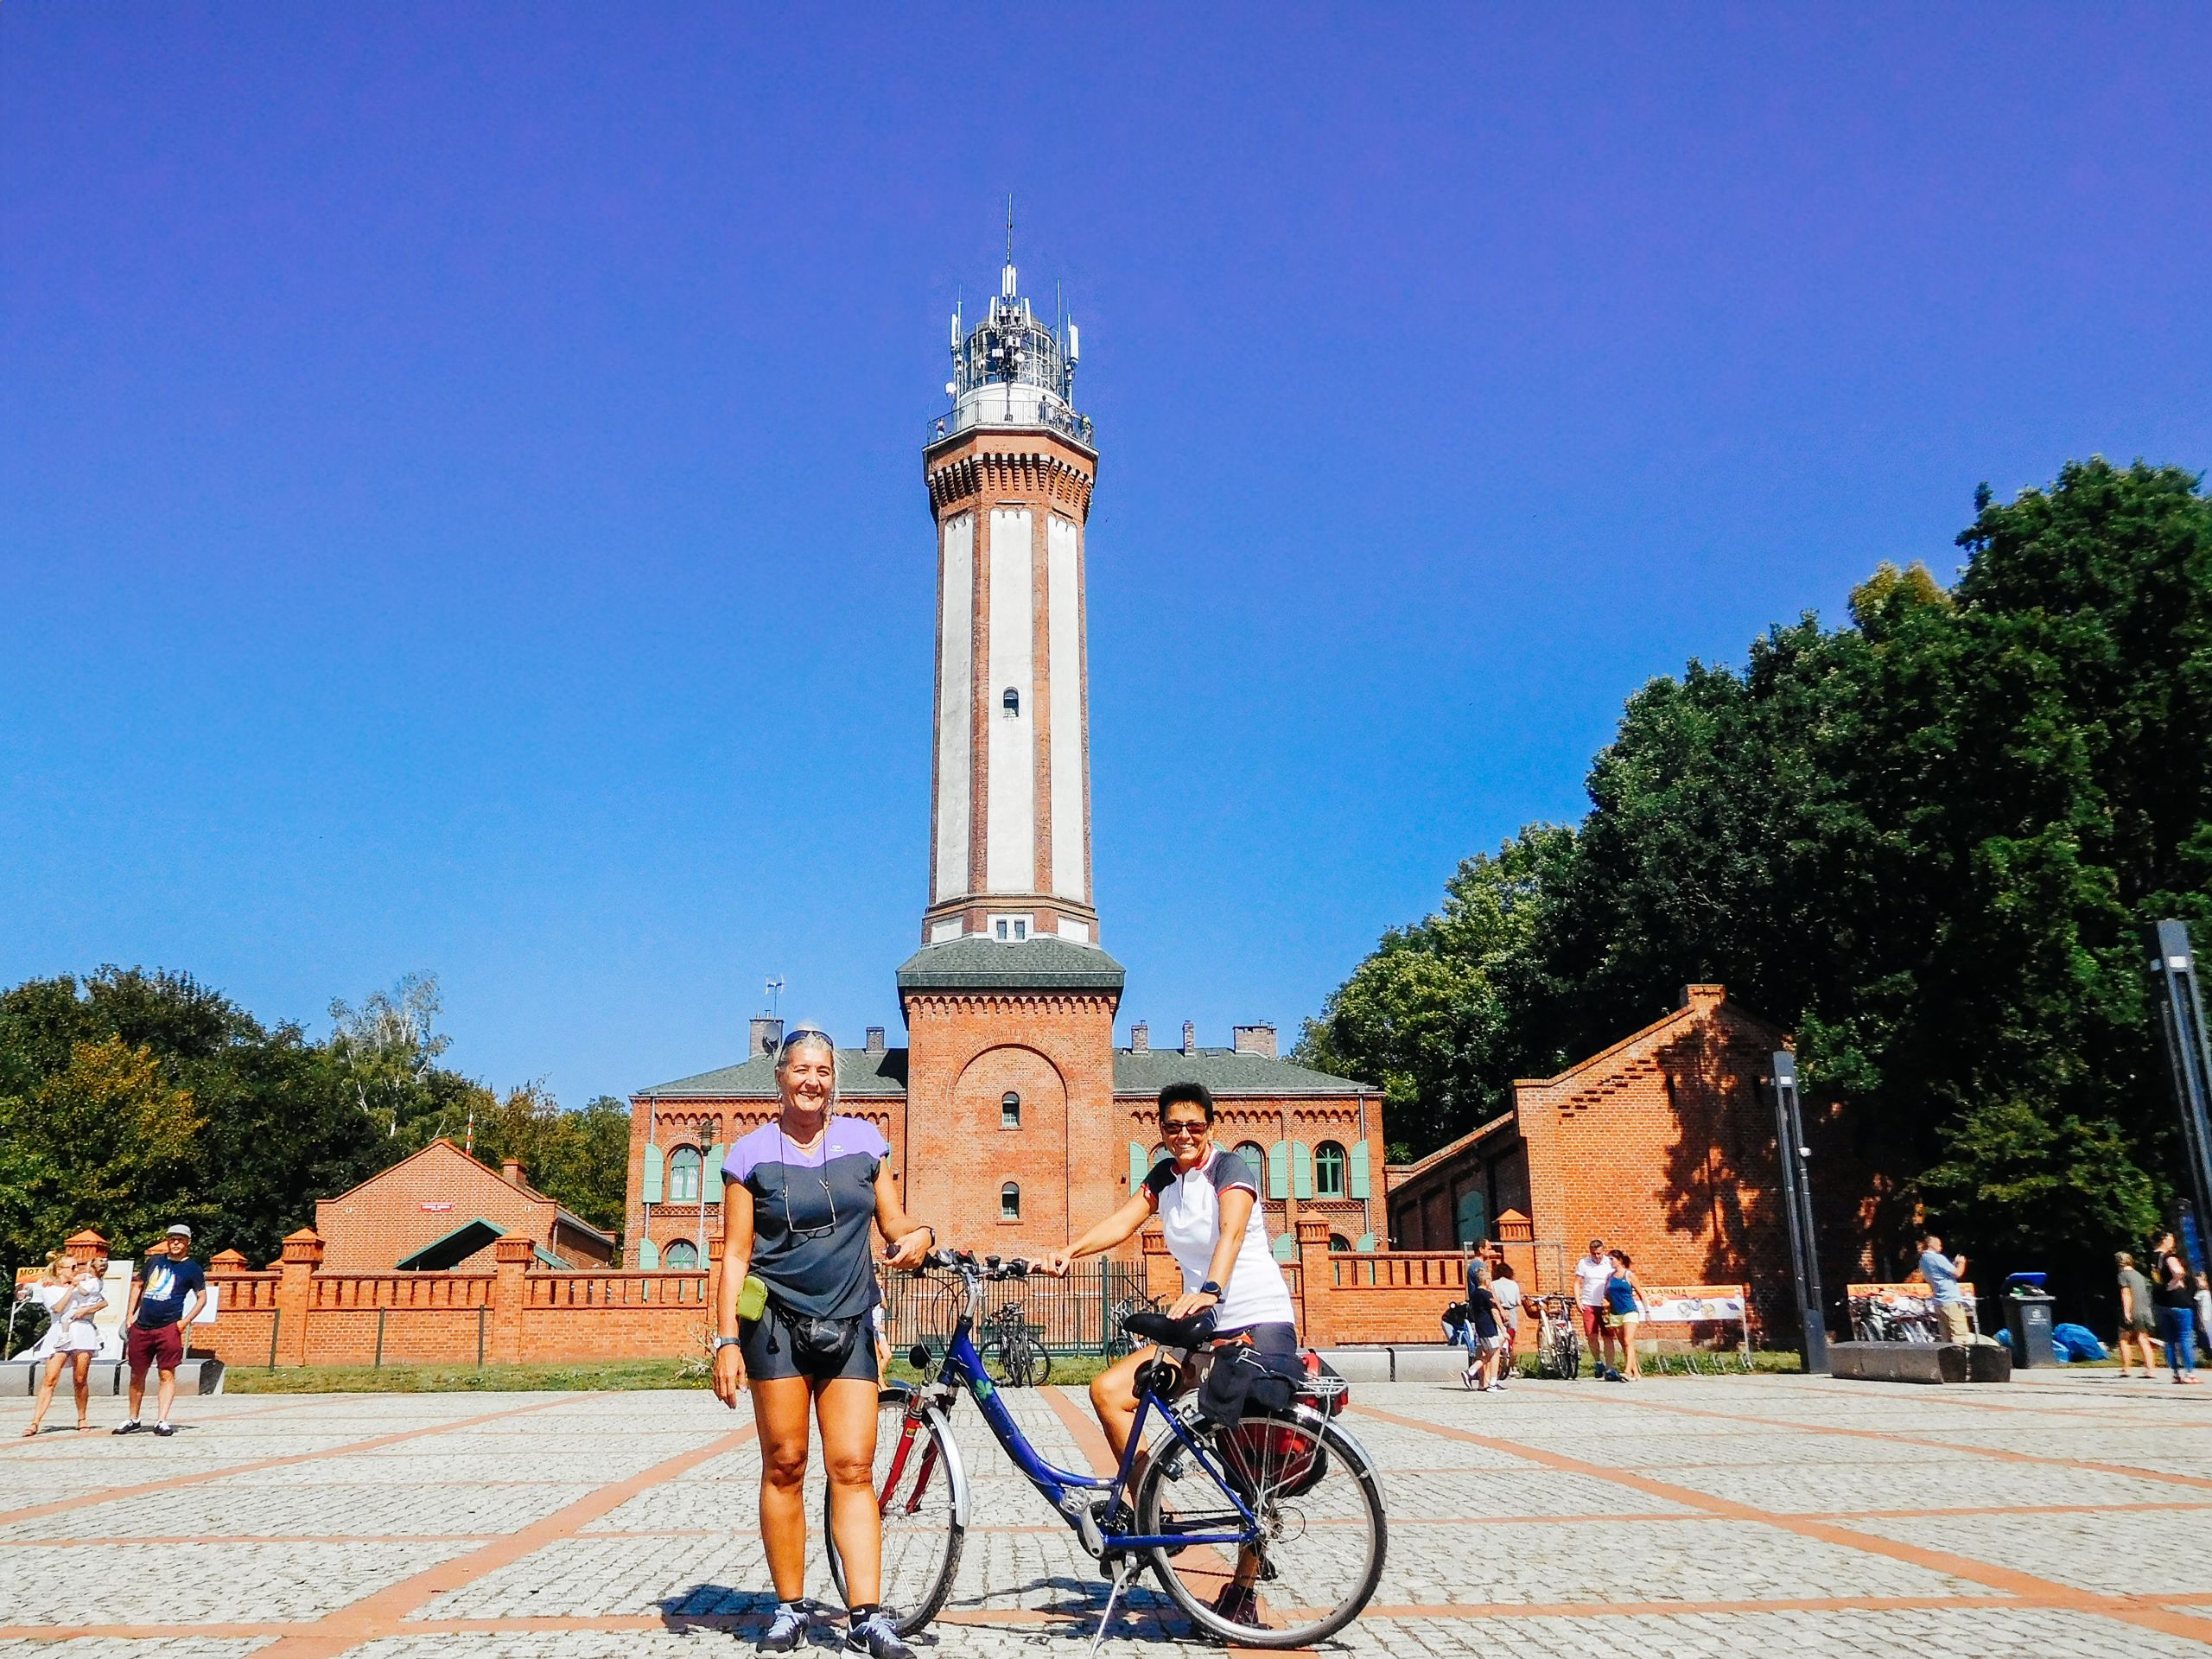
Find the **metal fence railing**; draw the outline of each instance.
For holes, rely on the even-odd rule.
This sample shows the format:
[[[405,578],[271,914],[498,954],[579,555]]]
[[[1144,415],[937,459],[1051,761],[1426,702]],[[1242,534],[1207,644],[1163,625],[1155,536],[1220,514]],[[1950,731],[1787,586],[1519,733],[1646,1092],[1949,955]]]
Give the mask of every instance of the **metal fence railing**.
[[[1078,1262],[1064,1281],[1036,1276],[1023,1280],[991,1282],[984,1286],[984,1319],[1010,1305],[1020,1306],[1023,1322],[1052,1353],[1108,1355],[1124,1351],[1127,1344],[1118,1328],[1119,1316],[1135,1306],[1147,1306],[1141,1265],[1106,1261]],[[940,1351],[959,1313],[961,1293],[957,1281],[935,1273],[888,1274],[885,1287],[887,1336],[896,1352],[919,1343]]]

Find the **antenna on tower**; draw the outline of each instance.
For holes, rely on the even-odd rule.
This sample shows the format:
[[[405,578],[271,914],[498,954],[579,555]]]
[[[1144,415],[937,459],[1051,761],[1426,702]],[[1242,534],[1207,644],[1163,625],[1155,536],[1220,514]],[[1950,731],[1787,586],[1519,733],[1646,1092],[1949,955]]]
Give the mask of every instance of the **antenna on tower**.
[[[1013,257],[1014,214],[1014,196],[1009,192],[1007,226],[1006,261],[1002,270],[1001,299],[1010,305],[1016,297],[1017,276]]]
[[[772,1004],[771,1012],[772,1015],[779,1013],[780,993],[785,982],[782,976],[778,976],[766,980],[765,987],[766,992],[770,996]]]

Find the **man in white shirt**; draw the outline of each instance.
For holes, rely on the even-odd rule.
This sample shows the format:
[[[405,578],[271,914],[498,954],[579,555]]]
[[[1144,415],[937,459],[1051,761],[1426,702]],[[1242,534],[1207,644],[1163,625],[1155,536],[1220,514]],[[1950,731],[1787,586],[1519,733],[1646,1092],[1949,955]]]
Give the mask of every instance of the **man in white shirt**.
[[[1577,1306],[1597,1375],[1602,1380],[1612,1370],[1612,1337],[1605,1318],[1607,1285],[1615,1268],[1601,1237],[1590,1240],[1589,1254],[1575,1263]]]

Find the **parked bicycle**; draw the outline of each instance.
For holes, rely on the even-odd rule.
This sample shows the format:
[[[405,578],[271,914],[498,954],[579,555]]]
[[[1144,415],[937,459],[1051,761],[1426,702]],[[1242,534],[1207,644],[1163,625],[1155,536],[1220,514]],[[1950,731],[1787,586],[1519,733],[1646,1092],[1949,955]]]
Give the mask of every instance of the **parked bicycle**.
[[[1936,1319],[1931,1301],[1925,1298],[1864,1295],[1852,1298],[1851,1308],[1854,1336],[1859,1341],[1933,1343],[1937,1339]]]
[[[1124,1321],[1130,1338],[1159,1344],[1159,1357],[1138,1373],[1138,1411],[1128,1448],[1111,1476],[1086,1475],[1055,1466],[1028,1441],[986,1372],[974,1341],[985,1282],[1027,1277],[1029,1263],[937,1250],[926,1264],[958,1280],[965,1300],[933,1381],[883,1390],[874,1483],[882,1516],[882,1600],[902,1634],[920,1630],[942,1607],[954,1582],[971,1512],[967,1475],[950,1426],[950,1412],[963,1393],[974,1401],[997,1445],[1098,1561],[1111,1586],[1093,1649],[1135,1576],[1148,1567],[1169,1598],[1204,1634],[1237,1645],[1273,1649],[1309,1646],[1343,1629],[1372,1599],[1383,1567],[1388,1529],[1379,1478],[1369,1454],[1334,1418],[1344,1386],[1333,1376],[1310,1377],[1290,1404],[1274,1410],[1249,1406],[1226,1428],[1208,1426],[1192,1395],[1195,1383],[1218,1357],[1209,1321],[1138,1311]],[[839,1592],[845,1590],[843,1566],[832,1541],[828,1560]],[[1222,1594],[1233,1582],[1257,1592],[1250,1599]],[[1231,1618],[1215,1608],[1240,1603],[1249,1611]]]
[[[1051,1355],[1028,1323],[1024,1308],[1018,1303],[1007,1303],[982,1320],[983,1338],[977,1346],[986,1376],[1000,1387],[1042,1387],[1049,1381],[1052,1367]]]
[[[1541,1297],[1538,1351],[1539,1368],[1543,1375],[1562,1380],[1578,1380],[1580,1375],[1581,1340],[1577,1321],[1578,1311],[1572,1299],[1557,1294]]]

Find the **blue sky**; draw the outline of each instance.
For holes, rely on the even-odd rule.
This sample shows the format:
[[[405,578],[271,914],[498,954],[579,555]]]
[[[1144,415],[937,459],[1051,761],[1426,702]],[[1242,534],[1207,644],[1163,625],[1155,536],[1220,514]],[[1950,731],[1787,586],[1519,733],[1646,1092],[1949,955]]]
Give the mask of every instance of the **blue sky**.
[[[1096,886],[1105,943],[1131,970],[1123,1022],[1297,1025],[1387,927],[1429,909],[1455,861],[1533,819],[1578,817],[1586,766],[1636,685],[1843,596],[1883,558],[1950,567],[1977,480],[2008,493],[2090,452],[2202,467],[2212,454],[2212,130],[2201,97],[2212,16],[2188,9],[1899,8],[1818,28],[1780,10],[1591,8],[1548,28],[1491,10],[936,8],[895,29],[879,9],[387,4],[373,8],[8,5],[0,23],[0,981],[131,962],[188,969],[266,1017],[305,1020],[416,969],[441,976],[456,1064],[500,1085],[542,1076],[571,1103],[728,1062],[773,973],[789,1014],[899,1030],[892,969],[917,943],[925,879],[932,548],[918,447],[942,385],[950,306],[995,287],[1005,194],[1018,198],[1017,258],[1033,296],[1065,284],[1103,460],[1088,542]]]

